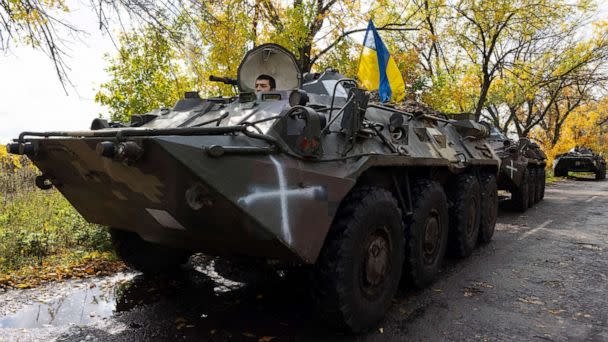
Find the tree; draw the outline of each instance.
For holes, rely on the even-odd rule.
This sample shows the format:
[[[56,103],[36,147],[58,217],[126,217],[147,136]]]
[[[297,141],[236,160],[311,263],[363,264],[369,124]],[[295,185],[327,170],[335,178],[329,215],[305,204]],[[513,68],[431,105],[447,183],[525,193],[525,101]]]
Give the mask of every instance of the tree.
[[[503,69],[508,57],[529,48],[534,42],[538,32],[551,25],[553,21],[567,16],[572,7],[564,0],[496,0],[492,1],[470,0],[458,0],[451,7],[456,15],[450,26],[450,31],[454,38],[454,43],[461,48],[469,59],[478,68],[479,86],[479,93],[475,110],[476,117],[480,117],[486,103],[488,93],[492,83]],[[588,0],[579,1],[578,6],[586,6]]]
[[[545,145],[545,150],[550,163],[554,159],[555,155],[566,152],[576,146],[583,146],[591,148],[596,152],[600,152],[604,154],[608,153],[608,97],[603,97],[596,101],[590,101],[580,106],[571,113],[564,121],[561,126],[560,136],[556,143],[552,143],[554,136],[546,135],[546,130],[536,130],[533,134],[534,137]]]
[[[183,92],[193,88],[194,80],[186,76],[176,57],[176,52],[169,43],[169,39],[156,29],[148,27],[140,33],[125,34],[120,37],[121,46],[117,57],[110,60],[111,65],[106,71],[111,75],[112,80],[102,85],[95,98],[97,102],[110,108],[111,119],[115,121],[127,121],[131,115],[145,113],[155,108],[170,107],[182,96]]]
[[[188,2],[183,4],[174,16],[165,16],[162,24],[154,23],[148,25],[163,34],[154,36],[143,33],[131,32],[123,43],[128,45],[134,42],[144,42],[157,37],[164,39],[159,46],[165,46],[171,54],[160,65],[172,64],[183,66],[184,71],[193,76],[191,80],[184,80],[179,84],[189,84],[204,95],[231,94],[231,87],[207,81],[210,75],[235,77],[241,59],[251,47],[267,42],[279,43],[294,52],[303,72],[330,67],[337,67],[348,74],[355,75],[360,47],[348,37],[354,33],[365,31],[366,22],[357,2],[342,0],[305,0],[288,3],[281,1],[218,0],[211,2]],[[133,113],[150,110],[154,105],[167,102],[165,93],[154,93],[143,89],[145,96],[135,94],[135,87],[142,74],[147,75],[148,71],[138,68],[149,68],[147,60],[134,52],[143,51],[140,43],[136,49],[127,46],[125,51],[120,51],[109,70],[113,79],[104,85],[98,96],[97,101],[110,107],[113,116],[125,120]],[[402,17],[404,13],[415,13],[416,7],[397,7],[396,3],[384,0],[370,8],[369,14],[378,17],[380,30],[393,33],[412,29],[405,26],[412,14]],[[411,54],[406,50],[395,53],[396,61],[406,68]],[[176,77],[171,73],[161,72],[167,78],[157,81],[162,85],[175,84]],[[145,107],[140,101],[145,98],[150,100]],[[388,36],[386,40],[390,43],[395,37]],[[160,66],[154,63],[153,70]],[[124,112],[126,116],[116,116]],[[352,15],[345,16],[344,11]],[[386,3],[386,7],[379,7]]]
[[[61,13],[69,11],[63,0],[42,1],[38,0],[0,0],[0,51],[5,51],[9,49],[11,43],[30,45],[34,48],[38,48],[48,55],[53,62],[58,78],[64,86],[69,68],[65,62],[65,54],[62,36],[59,32],[64,30],[67,34],[74,35],[82,32],[61,17]]]

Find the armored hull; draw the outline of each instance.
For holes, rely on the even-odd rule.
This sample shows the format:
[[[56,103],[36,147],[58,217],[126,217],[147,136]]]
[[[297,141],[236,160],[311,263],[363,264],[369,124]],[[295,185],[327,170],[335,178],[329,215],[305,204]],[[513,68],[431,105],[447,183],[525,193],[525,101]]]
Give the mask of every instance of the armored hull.
[[[575,148],[564,154],[557,155],[553,163],[554,175],[558,177],[567,176],[569,171],[576,172],[590,172],[594,173],[597,180],[605,179],[606,173],[606,162],[604,158],[590,149],[584,148]]]
[[[546,156],[537,144],[532,142],[526,138],[521,138],[517,141],[508,138],[494,127],[489,138],[489,142],[501,160],[501,165],[498,177],[498,189],[510,191],[512,203],[514,208],[520,211],[524,211],[544,198],[545,184],[545,178]]]
[[[238,97],[202,99],[190,92],[172,108],[133,117],[130,126],[96,120],[89,132],[25,132],[8,147],[12,153],[27,154],[43,173],[36,181],[40,188],[56,187],[87,220],[111,227],[117,253],[132,266],[145,272],[164,271],[178,264],[193,251],[229,257],[247,257],[287,264],[311,265],[313,294],[322,318],[350,331],[370,329],[387,309],[403,275],[412,286],[423,287],[435,279],[446,250],[460,257],[469,255],[478,242],[488,243],[492,237],[497,213],[496,178],[500,161],[486,140],[488,128],[471,120],[455,120],[371,102],[368,93],[357,87],[356,83],[332,70],[319,74],[301,75],[292,55],[277,45],[267,44],[250,51],[242,62],[236,82],[241,92]],[[271,74],[276,80],[278,90],[252,93],[252,83],[258,73]],[[233,84],[227,78],[215,78]]]

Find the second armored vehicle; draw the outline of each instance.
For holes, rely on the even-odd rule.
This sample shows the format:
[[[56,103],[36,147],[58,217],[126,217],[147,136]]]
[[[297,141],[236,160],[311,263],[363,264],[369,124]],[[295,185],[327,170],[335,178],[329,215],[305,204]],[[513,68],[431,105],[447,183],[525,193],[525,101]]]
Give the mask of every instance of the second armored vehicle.
[[[25,132],[8,147],[12,153],[26,154],[43,173],[36,182],[42,188],[56,187],[88,221],[109,226],[117,252],[130,266],[145,272],[165,272],[186,261],[191,253],[198,252],[230,258],[243,257],[279,264],[310,266],[312,295],[321,317],[333,325],[355,332],[371,328],[383,317],[397,291],[402,274],[414,286],[423,287],[436,277],[447,246],[460,256],[468,256],[479,241],[487,242],[492,238],[497,212],[496,177],[500,161],[486,141],[488,128],[476,122],[410,112],[369,102],[369,93],[357,87],[356,82],[330,70],[320,74],[302,75],[293,55],[278,45],[264,44],[247,53],[239,67],[237,79],[213,78],[239,87],[239,97],[200,99],[197,93],[190,93],[172,108],[134,116],[131,124],[123,127],[96,119],[91,131],[72,132]],[[254,92],[260,75],[272,80],[270,91]]]
[[[595,180],[601,180],[606,178],[606,162],[603,156],[594,152],[590,148],[576,147],[569,151],[569,152],[557,155],[553,163],[554,176],[559,177],[566,177],[569,171],[578,172],[591,172],[595,174]]]
[[[545,186],[545,178],[546,156],[537,144],[526,138],[521,138],[517,141],[508,138],[496,128],[492,127],[489,139],[490,144],[502,161],[500,171],[498,177],[498,190],[508,190],[511,194],[511,201],[514,208],[522,212],[544,198]]]

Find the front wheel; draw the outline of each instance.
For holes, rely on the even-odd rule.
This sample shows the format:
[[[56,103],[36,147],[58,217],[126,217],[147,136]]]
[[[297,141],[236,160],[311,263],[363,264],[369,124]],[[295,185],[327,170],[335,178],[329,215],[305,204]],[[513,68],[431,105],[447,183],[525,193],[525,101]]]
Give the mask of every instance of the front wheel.
[[[395,198],[389,191],[376,187],[363,187],[352,191],[341,205],[313,270],[312,293],[321,317],[332,326],[354,332],[360,332],[370,329],[381,320],[389,307],[399,285],[404,255],[404,238],[401,211]]]
[[[536,198],[536,202],[540,202],[544,197],[545,186],[546,180],[546,176],[544,167],[541,166],[537,171],[537,183]]]
[[[178,269],[180,265],[186,263],[190,255],[190,252],[182,249],[168,247],[148,242],[142,239],[138,234],[120,229],[111,228],[110,232],[112,243],[117,254],[126,264],[133,268],[146,274],[157,274],[161,273],[172,272]]]
[[[522,179],[520,184],[512,189],[511,194],[511,202],[514,209],[520,212],[525,212],[528,207],[529,195],[529,173],[527,167],[524,171]]]
[[[554,176],[557,177],[567,177],[568,175],[568,171],[564,169],[555,167],[557,168],[554,168]]]
[[[599,170],[595,175],[595,179],[598,180],[602,180],[606,178],[606,167],[605,165],[601,165]]]
[[[529,208],[533,207],[536,202],[537,177],[537,173],[535,168],[529,167],[527,169],[529,174],[528,183],[528,195],[529,193],[528,206]]]

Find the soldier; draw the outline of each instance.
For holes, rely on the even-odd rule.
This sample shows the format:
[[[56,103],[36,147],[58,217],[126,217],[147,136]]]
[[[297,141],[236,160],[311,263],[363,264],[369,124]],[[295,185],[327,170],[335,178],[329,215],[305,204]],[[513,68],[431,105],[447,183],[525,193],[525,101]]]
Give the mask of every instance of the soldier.
[[[257,78],[255,82],[255,91],[257,92],[274,91],[276,87],[276,82],[274,78],[270,76],[265,74],[260,74]]]

